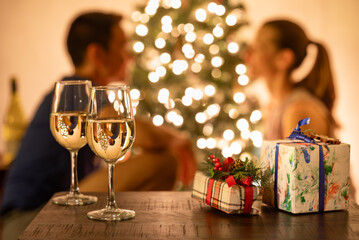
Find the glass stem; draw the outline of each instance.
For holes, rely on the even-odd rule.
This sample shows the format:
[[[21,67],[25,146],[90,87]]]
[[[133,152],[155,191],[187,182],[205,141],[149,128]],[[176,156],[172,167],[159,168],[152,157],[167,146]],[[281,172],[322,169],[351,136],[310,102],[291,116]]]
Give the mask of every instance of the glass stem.
[[[70,195],[80,195],[78,183],[77,163],[78,151],[78,150],[76,151],[70,151],[71,159],[71,178]]]
[[[107,163],[108,167],[108,192],[107,203],[106,208],[109,209],[115,209],[117,208],[115,198],[115,194],[113,186],[113,172],[115,164],[111,163]]]

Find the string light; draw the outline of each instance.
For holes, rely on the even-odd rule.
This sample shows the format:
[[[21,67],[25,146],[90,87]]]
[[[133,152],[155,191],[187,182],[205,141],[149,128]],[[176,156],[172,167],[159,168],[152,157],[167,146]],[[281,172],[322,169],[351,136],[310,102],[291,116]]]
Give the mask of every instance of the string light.
[[[203,62],[205,58],[204,54],[200,53],[201,54],[197,54],[194,60],[196,61],[194,62],[201,63]]]
[[[191,97],[186,95],[182,97],[182,104],[186,106],[190,106],[192,103],[193,102]]]
[[[188,32],[185,36],[185,40],[188,42],[194,42],[196,38],[196,34],[193,32]]]
[[[220,49],[219,49],[218,45],[214,44],[212,44],[209,48],[209,52],[213,55],[218,54]]]
[[[138,100],[140,97],[140,91],[137,89],[132,89],[130,92],[131,99],[134,100]]]
[[[200,64],[198,63],[193,63],[191,66],[191,70],[195,73],[199,73],[200,72],[202,68]]]
[[[140,22],[145,24],[146,23],[149,21],[149,15],[147,14],[142,14],[140,17]]]
[[[210,115],[212,117],[213,117],[219,114],[220,110],[220,108],[219,104],[210,104],[212,105],[208,106],[207,110],[206,110],[209,116]]]
[[[233,54],[238,52],[239,48],[238,44],[234,42],[230,42],[227,47],[227,48],[230,53],[234,53]]]
[[[195,16],[197,20],[197,21],[202,22],[204,22],[205,21],[207,16],[205,15],[207,15],[205,10],[201,8],[197,10],[196,9]]]
[[[179,9],[180,8],[182,3],[181,0],[172,0],[171,3],[171,7],[175,9]]]
[[[209,3],[207,8],[210,13],[215,13],[217,8],[217,4],[213,2]]]
[[[250,120],[253,124],[254,123],[258,121],[262,118],[262,114],[259,110],[255,110],[251,113]]]
[[[222,37],[224,33],[223,29],[219,26],[216,26],[213,30],[213,32],[212,30],[214,36],[216,36],[218,38]]]
[[[133,48],[135,52],[140,53],[144,50],[144,44],[142,42],[138,41],[134,43]]]
[[[165,47],[166,43],[165,39],[161,38],[157,38],[155,41],[155,46],[159,49],[161,49]]]
[[[158,100],[159,102],[164,104],[167,100],[168,102],[169,97],[169,93],[170,94],[168,90],[169,89],[163,88],[159,91],[158,96]]]
[[[165,102],[164,105],[166,109],[173,109],[175,106],[175,102],[171,99],[167,99],[169,100]]]
[[[246,140],[247,139],[251,138],[250,137],[251,132],[247,129],[246,129],[242,131],[241,132],[241,138]]]
[[[141,15],[142,14],[138,11],[136,11],[132,13],[131,16],[132,20],[136,22],[140,21]]]
[[[239,113],[239,111],[237,109],[233,108],[229,111],[229,113],[228,114],[231,119],[236,119],[238,117]]]
[[[223,58],[222,58],[218,56],[214,57],[213,57],[211,61],[211,64],[215,67],[220,67],[223,63]]]
[[[194,32],[194,25],[190,23],[188,23],[184,25],[184,30],[186,33],[190,32]]]
[[[243,118],[242,118],[238,120],[236,124],[237,128],[241,131],[244,132],[242,131],[248,130],[249,126],[249,124],[247,120]]]
[[[206,142],[207,148],[210,149],[214,149],[215,148],[217,143],[215,139],[213,138],[208,138]]]
[[[195,119],[198,123],[204,123],[207,119],[206,120],[206,115],[202,112],[200,112],[196,114]]]
[[[262,143],[263,137],[262,133],[256,130],[255,130],[250,133],[250,137],[252,141],[254,146],[259,147],[261,147]]]
[[[170,62],[171,58],[170,54],[168,53],[162,53],[160,56],[160,62],[164,64],[166,64]]]
[[[217,68],[216,68],[212,70],[211,73],[212,77],[215,78],[220,78],[222,74],[221,72],[222,71]]]
[[[216,14],[219,16],[221,16],[225,14],[225,10],[226,10],[224,6],[222,5],[217,5],[216,10]]]
[[[172,30],[172,25],[169,25],[165,24],[167,25],[162,25],[162,28],[161,28],[164,33],[170,33]]]
[[[238,141],[233,141],[230,146],[230,149],[232,153],[237,155],[240,154],[241,150],[242,152],[242,147],[240,142]]]
[[[222,152],[221,152],[223,156],[223,157],[228,158],[226,157],[231,157],[232,155],[232,153],[229,147],[224,147],[226,148],[223,148]]]
[[[162,66],[160,66],[156,68],[156,74],[160,77],[162,77],[166,75],[166,68]]]
[[[154,116],[152,121],[155,126],[161,126],[164,122],[164,120],[162,116],[160,115],[156,115]]]
[[[203,130],[203,134],[206,136],[210,136],[213,132],[213,125],[210,123],[208,123],[204,125]]]
[[[247,85],[249,83],[249,79],[248,76],[244,75],[242,75],[238,77],[238,83],[243,86]]]
[[[208,33],[206,34],[205,34],[203,38],[203,42],[208,45],[211,45],[209,44],[213,43],[214,39],[213,35],[209,33]]]
[[[201,89],[195,89],[193,93],[193,97],[192,95],[193,99],[194,99],[198,101],[198,100],[202,99],[203,95],[203,93]]]
[[[148,74],[148,78],[150,82],[155,83],[159,81],[159,75],[155,72],[151,72]]]
[[[188,66],[188,65],[187,61],[183,60],[175,60],[172,65],[172,70],[175,75],[179,75],[183,73],[183,72],[187,70]]]
[[[215,94],[216,90],[214,86],[212,85],[207,85],[204,90],[205,94],[208,96],[213,96]]]
[[[203,149],[206,148],[207,143],[206,145],[206,139],[202,138],[199,138],[197,141],[197,146],[199,149]]]
[[[137,26],[135,32],[136,30],[136,34],[140,36],[146,36],[148,32],[148,29],[145,25],[141,24]]]
[[[228,129],[224,131],[223,134],[223,138],[228,141],[232,140],[234,137],[234,132],[232,130]]]
[[[240,103],[244,102],[246,97],[245,98],[245,94],[241,92],[238,92],[234,94],[233,98],[236,103]]]
[[[166,15],[161,18],[161,23],[164,25],[171,25],[172,23],[172,18],[170,16]]]
[[[237,65],[235,70],[237,74],[242,75],[240,74],[245,74],[246,72],[246,66],[243,64],[239,64]]]
[[[177,115],[174,120],[173,123],[174,125],[178,127],[182,125],[183,125],[184,119],[183,121],[183,117],[179,115]]]
[[[226,21],[227,25],[232,26],[234,26],[237,22],[237,17],[234,15],[230,14],[226,17]]]

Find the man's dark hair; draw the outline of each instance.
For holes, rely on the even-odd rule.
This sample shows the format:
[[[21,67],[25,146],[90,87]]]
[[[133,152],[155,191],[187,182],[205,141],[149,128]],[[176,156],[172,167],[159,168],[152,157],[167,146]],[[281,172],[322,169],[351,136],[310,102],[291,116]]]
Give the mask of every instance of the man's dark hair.
[[[112,36],[112,31],[113,27],[121,21],[122,16],[117,14],[96,12],[90,12],[79,15],[73,22],[70,27],[67,38],[67,48],[73,62],[76,67],[80,66],[83,62],[88,45],[92,43],[96,43],[103,47],[107,51],[109,47],[109,42]]]

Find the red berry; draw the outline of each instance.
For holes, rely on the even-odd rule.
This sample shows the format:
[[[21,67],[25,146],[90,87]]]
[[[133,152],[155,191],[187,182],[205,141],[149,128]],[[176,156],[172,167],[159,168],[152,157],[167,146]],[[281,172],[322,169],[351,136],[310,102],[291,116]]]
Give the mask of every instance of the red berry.
[[[215,164],[216,167],[220,167],[221,165],[221,163],[217,162]]]
[[[218,162],[220,161],[219,158],[217,158],[213,161]]]
[[[218,167],[214,167],[214,170],[218,170]]]
[[[219,171],[222,171],[222,167],[219,167]]]

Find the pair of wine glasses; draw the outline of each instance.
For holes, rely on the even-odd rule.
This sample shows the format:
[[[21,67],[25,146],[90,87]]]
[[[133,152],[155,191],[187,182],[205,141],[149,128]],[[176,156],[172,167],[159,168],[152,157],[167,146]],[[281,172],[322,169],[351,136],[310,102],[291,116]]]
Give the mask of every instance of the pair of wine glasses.
[[[53,198],[52,203],[62,205],[85,205],[97,202],[97,197],[81,194],[79,190],[77,172],[77,158],[79,149],[88,143],[92,151],[98,156],[104,159],[108,167],[108,190],[107,203],[105,208],[89,212],[87,216],[91,219],[108,221],[129,219],[135,217],[135,212],[131,210],[120,209],[116,206],[115,195],[113,185],[113,170],[117,161],[123,159],[126,153],[131,147],[135,137],[135,125],[130,95],[128,86],[122,85],[115,85],[92,87],[91,81],[83,80],[69,81],[56,81],[50,119],[50,129],[56,141],[70,152],[71,160],[71,184],[69,194]]]

